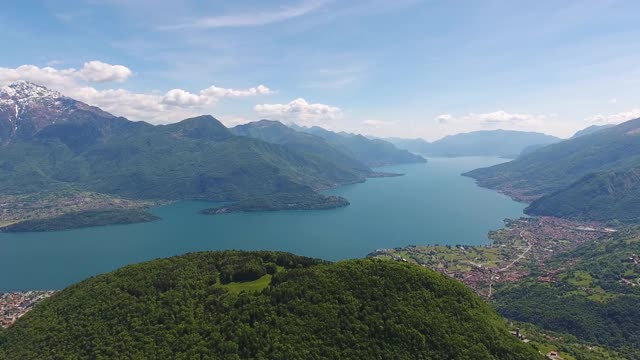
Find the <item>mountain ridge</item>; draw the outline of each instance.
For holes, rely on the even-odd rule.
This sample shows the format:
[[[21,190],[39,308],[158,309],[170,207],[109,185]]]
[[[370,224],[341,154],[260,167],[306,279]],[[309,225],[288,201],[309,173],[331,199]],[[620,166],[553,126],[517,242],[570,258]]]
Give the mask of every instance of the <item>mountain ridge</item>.
[[[115,116],[37,85],[25,82],[9,85],[3,92],[3,106],[0,112],[0,126],[3,130],[0,146],[0,195],[22,195],[59,192],[80,193],[88,192],[135,200],[171,201],[196,199],[214,201],[237,201],[268,197],[278,193],[287,194],[288,198],[299,196],[304,208],[313,207],[310,203],[318,199],[318,206],[326,207],[327,198],[315,191],[365,180],[371,170],[344,155],[342,161],[354,164],[353,169],[338,162],[325,161],[322,157],[284,144],[277,144],[249,137],[235,135],[219,121],[210,115],[199,116],[168,125],[153,125]],[[17,102],[25,105],[25,111],[16,113],[13,105]],[[347,205],[348,201],[342,199],[334,203]],[[14,123],[18,123],[18,131],[12,130]],[[7,116],[7,109],[14,111]]]
[[[438,140],[432,142],[428,142],[423,139],[412,139],[392,138],[386,139],[400,147],[410,151],[428,156],[439,157],[484,156],[495,156],[509,158],[515,158],[519,156],[522,151],[528,147],[533,146],[547,145],[562,140],[556,137],[536,132],[529,132],[498,129],[499,130],[484,130],[448,135]]]
[[[303,127],[292,125],[293,129],[311,134],[322,138],[334,147],[359,161],[370,167],[379,167],[398,164],[423,163],[428,162],[423,157],[398,148],[391,143],[380,139],[371,139],[359,134],[353,134],[342,132],[334,132],[318,126],[308,127]]]
[[[599,130],[589,135],[581,136],[543,147],[510,162],[471,171],[464,174],[475,179],[480,186],[496,189],[520,201],[532,202],[527,211],[531,215],[546,214],[561,214],[565,217],[606,221],[622,220],[618,217],[628,210],[634,214],[640,189],[636,184],[637,179],[633,174],[633,169],[640,166],[640,119],[635,119],[610,128]],[[589,203],[594,211],[585,213],[583,205]],[[615,184],[621,180],[632,183],[621,187]],[[622,208],[617,208],[617,204],[627,204]],[[626,221],[631,219],[622,216]],[[620,175],[626,172],[626,176]]]

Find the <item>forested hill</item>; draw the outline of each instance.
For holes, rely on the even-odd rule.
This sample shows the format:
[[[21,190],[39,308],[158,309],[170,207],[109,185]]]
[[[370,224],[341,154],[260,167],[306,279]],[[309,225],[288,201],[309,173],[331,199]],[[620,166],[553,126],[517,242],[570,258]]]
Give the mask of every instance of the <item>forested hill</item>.
[[[522,156],[516,160],[487,168],[474,170],[465,174],[476,179],[479,185],[499,190],[519,200],[529,201],[540,200],[533,203],[528,212],[535,215],[542,214],[588,219],[611,221],[617,220],[626,221],[640,219],[637,215],[638,201],[640,190],[636,168],[640,167],[640,119],[635,119],[616,126],[547,146]],[[632,219],[626,213],[636,213]]]
[[[324,138],[307,133],[295,130],[277,121],[265,120],[262,120],[237,126],[230,129],[235,135],[256,138],[270,143],[282,145],[290,149],[304,154],[315,159],[321,163],[326,162],[332,167],[336,167],[348,172],[352,172],[356,175],[368,175],[373,172],[367,165],[344,152],[331,145]]]
[[[485,303],[462,284],[430,270],[410,264],[374,259],[345,261],[333,264],[284,253],[227,251],[196,253],[134,265],[78,283],[43,301],[0,336],[0,357],[10,359],[101,358],[286,359],[540,359],[538,352],[508,333],[504,321]]]
[[[611,221],[615,220],[624,223],[631,223],[640,220],[640,167],[633,167],[620,170],[616,170],[593,173],[586,176],[566,188],[534,201],[530,205],[525,211],[530,214],[580,219]]]

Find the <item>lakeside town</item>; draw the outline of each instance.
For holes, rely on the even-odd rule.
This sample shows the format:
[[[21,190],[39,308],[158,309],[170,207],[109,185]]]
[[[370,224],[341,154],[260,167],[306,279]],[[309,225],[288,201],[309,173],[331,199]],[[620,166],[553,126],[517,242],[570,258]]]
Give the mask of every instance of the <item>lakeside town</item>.
[[[15,292],[0,293],[0,326],[6,328],[13,324],[18,319],[32,309],[35,304],[53,295],[57,291],[50,290],[46,291],[37,291]]]
[[[158,201],[131,200],[90,192],[69,191],[57,193],[30,194],[18,195],[0,195],[0,228],[6,226],[26,220],[48,218],[59,216],[63,214],[90,210],[103,209],[139,209],[157,205],[163,203]]]
[[[542,270],[544,274],[537,279],[544,282],[554,282],[554,275],[563,269],[547,268],[546,261],[555,254],[571,251],[583,244],[617,231],[595,222],[581,222],[551,217],[506,219],[504,228],[490,232],[489,237],[493,242],[485,246],[472,246],[458,245],[410,246],[392,249],[378,249],[367,257],[384,258],[415,263],[435,270],[461,281],[485,299],[492,297],[494,287],[499,283],[516,282],[530,274],[532,269]]]

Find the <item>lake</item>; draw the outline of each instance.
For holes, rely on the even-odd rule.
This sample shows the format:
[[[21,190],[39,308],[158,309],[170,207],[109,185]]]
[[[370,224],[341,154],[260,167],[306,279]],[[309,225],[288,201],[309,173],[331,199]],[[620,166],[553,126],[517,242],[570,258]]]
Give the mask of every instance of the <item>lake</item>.
[[[430,159],[429,163],[388,167],[380,170],[404,173],[403,177],[369,179],[366,183],[346,186],[326,192],[346,197],[352,205],[341,209],[318,211],[289,211],[266,213],[242,213],[213,216],[200,215],[197,211],[214,205],[206,202],[182,202],[152,209],[162,220],[150,223],[100,227],[47,233],[0,234],[0,291],[39,289],[59,289],[90,276],[109,271],[127,264],[194,251],[229,249],[256,249],[279,250],[331,260],[362,257],[377,249],[410,245],[445,244],[479,245],[487,243],[487,231],[502,227],[504,218],[521,217],[525,206],[493,191],[477,187],[472,179],[460,176],[462,172],[506,161],[498,158],[454,158],[450,159]]]

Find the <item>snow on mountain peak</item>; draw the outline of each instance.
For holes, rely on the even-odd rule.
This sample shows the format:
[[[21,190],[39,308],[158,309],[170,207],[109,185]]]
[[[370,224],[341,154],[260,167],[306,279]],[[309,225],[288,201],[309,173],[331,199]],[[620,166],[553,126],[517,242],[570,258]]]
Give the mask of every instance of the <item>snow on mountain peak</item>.
[[[11,99],[17,101],[35,98],[49,98],[54,99],[62,97],[64,96],[56,91],[47,88],[24,80],[21,80],[4,87],[0,88],[0,98]]]

